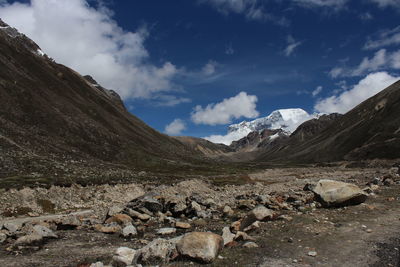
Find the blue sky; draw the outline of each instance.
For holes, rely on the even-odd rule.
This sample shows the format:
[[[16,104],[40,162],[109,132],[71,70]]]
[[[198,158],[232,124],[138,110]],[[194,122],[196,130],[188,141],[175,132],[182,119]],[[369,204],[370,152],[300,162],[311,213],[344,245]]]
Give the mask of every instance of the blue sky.
[[[94,1],[75,0],[65,1],[38,0],[34,1],[0,1],[0,17],[36,41],[44,51],[59,62],[78,70],[82,74],[90,74],[103,85],[119,92],[131,112],[159,131],[165,132],[167,124],[176,121],[167,129],[169,133],[202,137],[214,134],[224,134],[228,124],[268,115],[274,110],[284,108],[302,108],[309,112],[345,112],[366,98],[398,79],[400,66],[400,0],[194,0]]]

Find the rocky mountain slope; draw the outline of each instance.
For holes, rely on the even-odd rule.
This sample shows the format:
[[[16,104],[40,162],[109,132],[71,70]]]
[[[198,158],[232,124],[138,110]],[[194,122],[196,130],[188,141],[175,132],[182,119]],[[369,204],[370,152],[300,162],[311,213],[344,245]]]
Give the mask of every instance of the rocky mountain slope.
[[[258,159],[262,161],[281,161],[306,162],[338,161],[343,160],[361,160],[379,158],[384,158],[388,159],[400,157],[400,116],[400,81],[390,86],[376,95],[363,102],[343,116],[339,116],[330,124],[327,120],[324,126],[314,126],[315,121],[308,122],[299,127],[297,131],[293,133],[289,141],[279,145],[264,150]]]
[[[144,122],[127,112],[119,96],[113,91],[102,88],[92,77],[84,77],[72,70],[55,62],[41,51],[37,44],[0,20],[0,177],[13,176],[25,174],[42,176],[45,172],[60,175],[68,171],[76,175],[91,162],[102,172],[100,163],[111,164],[116,168],[139,170],[170,165],[179,162],[187,162],[196,152],[175,139],[160,133],[148,126]],[[70,169],[77,164],[75,169]]]

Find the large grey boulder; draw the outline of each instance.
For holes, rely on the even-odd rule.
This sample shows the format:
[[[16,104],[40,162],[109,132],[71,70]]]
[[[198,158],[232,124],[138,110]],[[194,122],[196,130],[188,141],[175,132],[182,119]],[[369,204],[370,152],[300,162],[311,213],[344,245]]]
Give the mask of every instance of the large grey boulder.
[[[35,234],[42,236],[44,238],[58,238],[58,236],[50,229],[44,226],[40,225],[35,225],[33,228],[34,235]]]
[[[217,256],[224,246],[224,241],[222,237],[216,234],[208,232],[194,232],[184,235],[183,237],[177,244],[177,249],[180,255],[184,256],[207,263],[211,263]]]
[[[321,180],[310,190],[315,193],[316,198],[323,206],[328,207],[337,207],[351,205],[356,205],[364,202],[367,198],[367,194],[355,185],[343,182],[330,180]]]

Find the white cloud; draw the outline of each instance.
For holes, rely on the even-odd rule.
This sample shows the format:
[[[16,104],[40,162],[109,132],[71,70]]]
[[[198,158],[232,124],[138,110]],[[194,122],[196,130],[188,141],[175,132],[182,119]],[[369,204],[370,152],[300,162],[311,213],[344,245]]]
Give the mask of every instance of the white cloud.
[[[23,4],[16,2],[10,5],[4,4],[0,6],[0,17],[7,23],[24,33],[38,43],[42,50],[57,61],[70,67],[83,74],[89,74],[105,87],[116,90],[124,99],[133,98],[150,98],[160,93],[175,90],[175,86],[171,81],[178,71],[174,65],[168,62],[160,66],[152,65],[149,61],[149,55],[143,44],[150,33],[144,28],[140,29],[136,32],[126,32],[112,19],[110,10],[103,7],[97,9],[93,8],[84,0],[55,1],[51,0],[31,0],[31,3]]]
[[[372,14],[370,12],[366,12],[361,14],[360,13],[359,17],[361,20],[366,21],[372,20],[374,18]]]
[[[400,26],[398,26],[393,29],[380,31],[374,38],[375,39],[369,39],[364,46],[364,49],[375,49],[392,45],[396,45],[400,44]]]
[[[174,95],[163,95],[161,94],[156,96],[151,100],[156,104],[154,105],[160,106],[171,107],[184,103],[189,103],[193,101],[190,98],[173,96]]]
[[[210,60],[202,69],[202,73],[207,76],[214,74],[216,71],[216,67],[217,69],[218,63],[216,61]]]
[[[374,56],[370,59],[367,57],[364,58],[357,68],[352,71],[352,75],[355,76],[361,75],[367,72],[374,71],[375,71],[388,64],[389,59],[386,54],[386,50],[384,49],[380,49],[382,50],[377,51]]]
[[[313,98],[314,97],[321,93],[323,89],[323,87],[322,86],[318,86],[312,93]]]
[[[335,8],[337,9],[342,8],[347,4],[348,0],[292,0],[296,3],[303,6],[311,8],[314,7],[330,7]]]
[[[333,78],[337,78],[337,77],[341,76],[341,75],[344,71],[344,69],[340,67],[335,67],[330,71],[329,72],[329,76]]]
[[[287,42],[288,44],[286,48],[284,50],[284,54],[286,57],[290,57],[288,56],[292,55],[296,48],[302,44],[302,41],[296,41],[290,34],[287,38]]]
[[[364,79],[360,80],[358,84],[354,86],[349,90],[343,91],[339,94],[320,100],[315,104],[314,108],[317,112],[326,113],[345,113],[353,108],[370,97],[376,94],[400,79],[400,77],[396,77],[392,76],[386,72],[378,72],[367,75]]]
[[[367,57],[363,58],[359,65],[355,67],[336,67],[331,70],[329,74],[332,78],[343,77],[348,77],[361,76],[371,72],[382,70],[391,69],[400,69],[400,50],[388,53],[386,49],[381,49],[375,53],[371,58]]]
[[[399,8],[400,6],[400,1],[398,0],[370,0],[370,1],[375,3],[379,5],[378,6],[382,8],[391,7],[395,7]]]
[[[245,136],[247,136],[240,132],[230,132],[225,135],[212,135],[207,137],[203,137],[203,139],[205,139],[211,142],[218,144],[224,144],[229,146],[232,142],[240,139],[244,137]]]
[[[265,12],[264,7],[262,1],[256,0],[198,0],[198,2],[208,4],[212,6],[216,9],[223,14],[227,15],[232,13],[237,14],[243,14],[248,20],[265,21],[269,21],[281,26],[288,26],[290,23],[286,18],[282,17],[278,17],[270,13]]]
[[[257,96],[249,95],[245,92],[240,92],[239,94],[233,97],[225,99],[222,102],[214,104],[209,104],[204,108],[198,105],[194,109],[191,115],[192,121],[197,124],[204,124],[211,125],[226,124],[231,123],[232,119],[237,119],[243,117],[248,118],[252,118],[256,117],[260,114],[256,109]]]
[[[186,126],[184,122],[180,119],[176,119],[173,121],[165,127],[165,133],[167,133],[169,135],[178,135],[182,133],[186,128]]]

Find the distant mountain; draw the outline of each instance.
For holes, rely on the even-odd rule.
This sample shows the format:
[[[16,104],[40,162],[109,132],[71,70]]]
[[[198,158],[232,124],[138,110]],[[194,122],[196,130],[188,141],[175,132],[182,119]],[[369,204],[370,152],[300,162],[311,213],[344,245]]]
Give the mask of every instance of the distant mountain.
[[[102,87],[90,76],[83,77],[75,71],[57,63],[42,52],[37,44],[0,20],[0,173],[0,178],[21,175],[46,175],[50,177],[67,174],[73,176],[100,176],[114,168],[124,170],[114,175],[121,177],[125,169],[136,171],[147,170],[167,170],[168,166],[184,164],[200,154],[173,138],[158,132],[127,111],[117,93]],[[82,175],[83,170],[90,165],[98,172],[91,172]]]
[[[305,121],[318,117],[318,115],[316,114],[311,115],[302,109],[298,108],[293,108],[291,109],[282,109],[274,111],[266,117],[256,119],[252,121],[244,121],[240,123],[231,125],[228,128],[228,132],[226,136],[213,136],[206,139],[215,143],[222,143],[226,145],[230,145],[233,141],[237,141],[245,137],[252,132],[257,131],[261,131],[266,129],[273,130],[282,130],[282,134],[290,135],[299,125]]]
[[[339,115],[335,114],[330,117],[322,117],[317,121],[313,120],[304,123],[291,135],[289,139],[282,143],[263,149],[257,157],[259,161],[298,162],[304,163],[311,162],[323,162],[347,160],[384,159],[389,159],[400,158],[400,80],[384,90],[360,104],[344,115]]]

